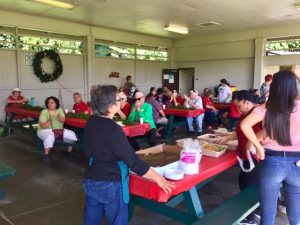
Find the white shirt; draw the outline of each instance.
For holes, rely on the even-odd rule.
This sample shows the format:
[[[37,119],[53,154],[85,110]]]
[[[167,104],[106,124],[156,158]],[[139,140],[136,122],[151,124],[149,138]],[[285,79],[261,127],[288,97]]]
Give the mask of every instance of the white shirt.
[[[197,109],[203,109],[203,106],[201,97],[197,96],[194,100],[191,100],[186,104],[187,108],[191,108],[193,106],[190,104],[195,104]]]
[[[231,89],[230,87],[226,85],[224,86],[221,85],[219,88],[219,90],[218,99],[220,103],[226,103],[224,102],[229,103],[231,101],[231,97],[226,100],[226,99],[228,96],[229,93],[231,95],[232,94]]]

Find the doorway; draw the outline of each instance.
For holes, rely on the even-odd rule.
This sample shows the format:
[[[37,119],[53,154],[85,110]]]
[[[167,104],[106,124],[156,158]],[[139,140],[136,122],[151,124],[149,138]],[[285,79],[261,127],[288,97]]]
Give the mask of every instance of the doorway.
[[[189,90],[192,89],[194,89],[194,83],[195,69],[193,68],[179,68],[179,92],[181,95],[185,94],[189,94]]]

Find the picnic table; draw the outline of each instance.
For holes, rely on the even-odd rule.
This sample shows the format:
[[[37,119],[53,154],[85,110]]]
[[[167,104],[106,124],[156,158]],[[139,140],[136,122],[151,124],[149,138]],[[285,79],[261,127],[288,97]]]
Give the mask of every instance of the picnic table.
[[[175,127],[183,125],[186,125],[186,120],[175,121],[175,117],[196,117],[203,114],[206,111],[203,109],[198,109],[180,108],[175,108],[177,107],[171,108],[168,107],[164,109],[164,112],[167,116],[168,114],[168,122],[166,127],[165,136],[166,139],[170,139],[172,135],[172,129]]]
[[[18,171],[14,168],[13,168],[5,163],[1,162],[0,163],[0,180],[2,180],[14,175]],[[0,199],[1,199],[5,196],[5,192],[4,191],[0,191]]]
[[[171,193],[166,193],[154,182],[146,178],[138,176],[134,174],[130,174],[130,192],[129,215],[130,220],[133,214],[135,206],[139,206],[160,214],[185,224],[191,224],[197,221],[205,220],[206,216],[203,210],[200,197],[196,191],[199,189],[223,172],[233,167],[237,163],[236,154],[234,151],[227,151],[224,155],[218,158],[215,158],[203,156],[200,163],[199,174],[191,175],[185,175],[182,180],[174,181],[175,187]],[[174,207],[184,201],[186,209],[182,210]],[[252,202],[253,205],[248,206],[246,213],[249,213],[248,207],[257,207],[258,198],[256,195],[255,202]],[[236,202],[237,197],[233,198]],[[236,207],[240,207],[237,204]]]
[[[40,113],[39,111],[31,110],[26,108],[18,107],[13,107],[7,106],[5,109],[7,114],[9,115],[6,121],[8,125],[13,127],[15,125],[13,124],[18,124],[18,122],[14,123],[13,121],[15,115],[21,115],[30,118],[32,118],[35,123],[37,123],[39,118]],[[143,124],[137,123],[134,124],[126,125],[122,127],[123,131],[124,131],[125,135],[131,137],[144,135],[150,128],[150,124],[146,123]],[[87,121],[86,119],[69,117],[66,115],[65,123],[64,124],[71,126],[71,127],[83,129],[84,128]],[[9,132],[8,131],[9,128],[5,127],[3,131],[2,136],[7,136]],[[21,121],[22,125],[27,125],[29,121],[30,120],[25,120],[27,121]],[[32,127],[29,128],[33,129]]]
[[[213,103],[214,107],[217,109],[229,110],[230,106],[230,103],[222,103],[216,102],[218,103]]]

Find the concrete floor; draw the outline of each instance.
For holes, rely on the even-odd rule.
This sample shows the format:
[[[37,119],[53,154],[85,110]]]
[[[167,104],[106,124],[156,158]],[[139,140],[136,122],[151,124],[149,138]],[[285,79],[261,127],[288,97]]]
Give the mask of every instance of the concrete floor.
[[[44,165],[41,161],[41,154],[35,151],[35,142],[32,137],[25,134],[17,134],[9,137],[0,139],[0,160],[16,168],[18,171],[16,175],[0,182],[0,188],[6,191],[6,197],[0,201],[0,225],[82,225],[82,213],[84,205],[84,196],[81,184],[84,168],[82,156],[78,155],[77,157],[70,159],[64,158],[61,153],[63,148],[62,146],[57,146],[54,151],[54,162],[49,165]],[[227,198],[238,192],[238,188],[237,179],[239,170],[237,167],[228,170],[202,189],[200,191],[201,200],[205,211],[208,211],[220,204]],[[174,225],[179,223],[137,207],[130,225],[136,225],[140,224],[147,225],[156,225],[165,224]],[[285,214],[278,213],[276,225],[284,225],[288,224]],[[180,132],[175,134],[175,138],[182,138],[185,134]]]

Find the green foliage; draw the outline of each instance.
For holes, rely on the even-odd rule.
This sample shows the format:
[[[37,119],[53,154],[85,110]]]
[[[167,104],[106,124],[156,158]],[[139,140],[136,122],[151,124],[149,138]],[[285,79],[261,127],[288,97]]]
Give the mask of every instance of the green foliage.
[[[47,82],[53,81],[59,78],[61,75],[63,71],[63,67],[59,54],[57,53],[53,50],[43,50],[45,51],[38,52],[35,54],[32,65],[34,70],[35,75],[39,78],[42,83],[44,82],[48,83]],[[54,69],[52,73],[48,73],[43,70],[42,65],[42,60],[46,57],[54,61]]]
[[[170,109],[174,109],[187,110],[196,110],[196,108],[192,107],[188,108],[184,107],[186,106],[180,105],[175,106],[177,105],[171,105],[166,108]]]
[[[20,108],[32,111],[40,112],[44,109],[46,109],[40,106],[32,106],[29,104],[20,104]]]
[[[68,113],[67,116],[69,118],[75,118],[87,120],[90,118],[90,115],[86,114],[70,113]]]

